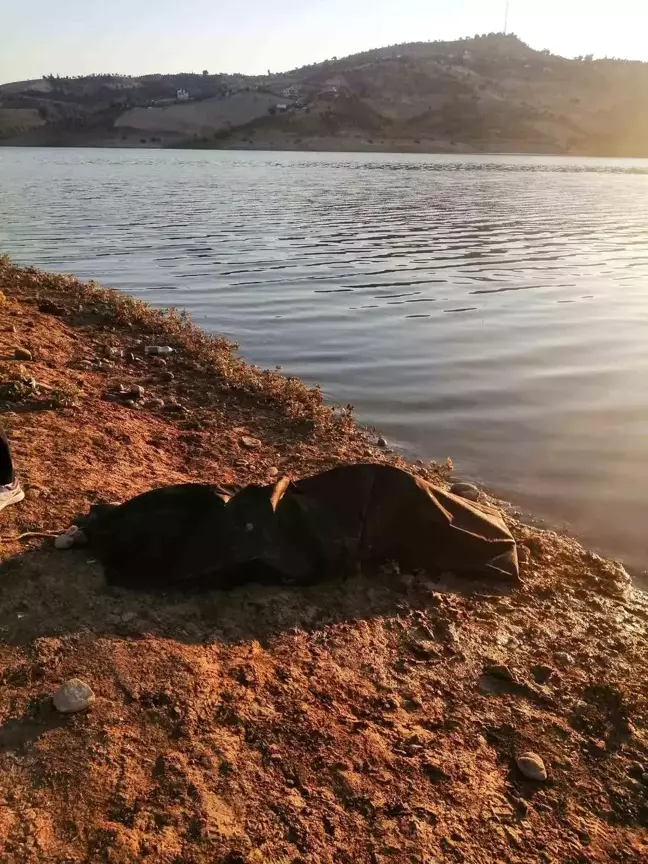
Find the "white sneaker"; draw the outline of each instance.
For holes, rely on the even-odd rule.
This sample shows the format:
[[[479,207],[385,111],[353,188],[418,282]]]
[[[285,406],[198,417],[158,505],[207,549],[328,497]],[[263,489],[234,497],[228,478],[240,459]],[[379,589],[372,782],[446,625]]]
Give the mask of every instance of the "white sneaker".
[[[23,500],[25,496],[24,491],[17,480],[11,484],[2,486],[0,484],[0,512],[9,505],[17,503]]]

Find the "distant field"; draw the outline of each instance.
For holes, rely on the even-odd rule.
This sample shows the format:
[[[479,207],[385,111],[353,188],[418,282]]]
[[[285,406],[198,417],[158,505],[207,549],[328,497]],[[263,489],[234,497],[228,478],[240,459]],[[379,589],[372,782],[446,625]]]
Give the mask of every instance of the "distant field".
[[[220,98],[163,107],[135,108],[126,112],[115,121],[115,126],[150,132],[175,132],[187,134],[209,134],[229,126],[239,126],[266,115],[269,107],[277,103],[279,97],[269,94],[252,92],[240,93],[228,98]]]

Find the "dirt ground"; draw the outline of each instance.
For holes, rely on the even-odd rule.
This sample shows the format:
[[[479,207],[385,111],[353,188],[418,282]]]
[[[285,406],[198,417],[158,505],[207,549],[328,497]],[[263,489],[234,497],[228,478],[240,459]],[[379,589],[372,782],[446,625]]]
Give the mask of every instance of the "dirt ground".
[[[437,864],[441,862],[581,864],[648,861],[648,665],[648,599],[629,584],[621,565],[599,558],[568,538],[508,521],[520,547],[522,584],[512,588],[401,572],[396,568],[301,590],[255,586],[197,596],[140,594],[109,588],[87,550],[56,551],[50,538],[22,535],[61,531],[93,502],[121,500],[153,486],[188,480],[228,483],[267,482],[277,472],[301,475],[356,459],[405,463],[355,426],[348,412],[328,410],[317,390],[243,364],[224,341],[209,339],[184,321],[74,280],[20,269],[0,258],[0,422],[8,431],[27,500],[0,515],[0,864],[158,863],[163,864]],[[87,712],[63,716],[52,707],[52,693],[71,676],[90,684],[97,699]],[[548,772],[546,783],[524,779],[515,758],[528,750],[541,755]],[[177,352],[162,362],[143,353],[146,344],[170,344]],[[445,468],[417,464],[409,468],[445,485]],[[15,359],[16,348],[30,352],[32,359]]]

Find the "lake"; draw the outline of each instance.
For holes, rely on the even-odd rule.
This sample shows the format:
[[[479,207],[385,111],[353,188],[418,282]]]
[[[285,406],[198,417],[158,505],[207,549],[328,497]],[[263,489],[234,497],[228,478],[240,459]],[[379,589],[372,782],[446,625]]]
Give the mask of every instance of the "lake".
[[[479,480],[501,495],[642,571],[648,562],[648,160],[588,160],[556,157],[384,155],[194,151],[0,148],[0,247],[19,262],[99,280],[158,304],[186,307],[199,325],[234,339],[247,359],[320,383],[330,401],[354,404],[359,421],[380,428],[394,446],[415,458],[453,459],[458,475]]]

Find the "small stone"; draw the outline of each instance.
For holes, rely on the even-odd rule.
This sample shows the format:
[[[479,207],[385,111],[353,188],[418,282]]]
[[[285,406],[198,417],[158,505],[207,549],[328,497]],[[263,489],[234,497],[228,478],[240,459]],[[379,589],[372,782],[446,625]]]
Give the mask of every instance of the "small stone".
[[[506,665],[500,664],[487,665],[484,669],[485,674],[486,674],[504,681],[515,682],[516,678],[514,674]]]
[[[270,477],[274,477],[278,475],[279,471],[277,467],[273,466],[268,469],[268,474]]]
[[[38,308],[40,312],[57,316],[63,316],[67,314],[66,308],[49,300],[46,300],[39,304]]]
[[[143,387],[139,385],[134,385],[129,389],[129,394],[133,400],[138,400],[143,398],[145,391]]]
[[[531,556],[530,550],[525,546],[520,543],[517,547],[517,554],[518,560],[520,564],[529,564]]]
[[[381,448],[385,448],[389,445],[385,437],[381,436],[379,436],[376,442],[377,446]]]
[[[65,533],[58,536],[54,539],[54,545],[56,549],[61,550],[66,550],[72,548],[75,542],[75,537],[67,533]]]
[[[543,761],[540,756],[532,752],[527,752],[516,758],[516,764],[523,775],[528,778],[539,782],[543,782],[547,780],[547,772]]]
[[[32,353],[28,350],[23,348],[16,348],[14,352],[14,359],[19,360],[28,361],[32,361],[33,357]]]
[[[545,684],[556,674],[554,669],[552,667],[545,664],[536,664],[531,669],[531,673],[535,681],[540,684]]]
[[[479,500],[481,492],[474,484],[464,482],[453,484],[450,489],[450,493],[457,496],[462,497],[468,500],[475,501]]]
[[[643,785],[648,786],[648,773],[643,773],[640,779]]]
[[[160,378],[163,381],[168,382],[172,382],[175,378],[175,376],[173,372],[169,371],[165,371],[161,373]]]
[[[575,661],[572,655],[567,652],[560,651],[555,654],[555,659],[558,664],[563,667],[569,667],[574,665]]]
[[[83,681],[77,678],[72,678],[63,684],[56,692],[53,697],[54,706],[60,713],[75,713],[86,709],[95,701],[95,696],[91,688]]]
[[[166,411],[174,413],[183,413],[187,410],[181,404],[174,399],[170,399],[165,403],[164,407]]]
[[[631,763],[628,767],[628,773],[632,776],[636,778],[642,777],[646,772],[646,767],[640,762],[636,761]]]
[[[429,779],[435,782],[441,782],[450,779],[450,775],[444,770],[444,768],[435,761],[431,759],[427,759],[421,766],[423,771]]]
[[[247,436],[243,436],[240,440],[240,445],[247,449],[257,449],[261,446],[261,442],[259,439]]]
[[[165,404],[163,399],[157,398],[151,398],[145,403],[145,407],[150,409],[163,408]]]
[[[124,406],[131,408],[135,408],[138,407],[136,401],[133,399],[128,399],[123,402]]]

